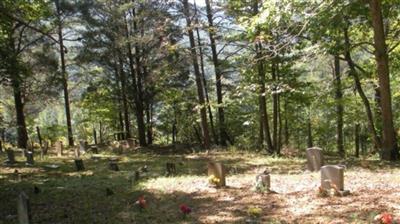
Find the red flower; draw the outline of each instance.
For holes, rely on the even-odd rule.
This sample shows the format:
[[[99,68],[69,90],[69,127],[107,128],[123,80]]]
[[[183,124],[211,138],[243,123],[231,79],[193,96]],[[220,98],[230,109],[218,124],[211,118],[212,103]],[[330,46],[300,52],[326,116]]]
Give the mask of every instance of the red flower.
[[[136,204],[141,208],[145,208],[147,206],[146,201],[144,197],[145,196],[140,196],[136,202],[134,203]]]
[[[191,208],[184,204],[181,204],[180,207],[181,212],[185,215],[189,214],[190,212],[191,214]]]
[[[383,213],[381,216],[381,222],[384,224],[392,224],[393,222],[393,218],[391,214],[387,213]]]

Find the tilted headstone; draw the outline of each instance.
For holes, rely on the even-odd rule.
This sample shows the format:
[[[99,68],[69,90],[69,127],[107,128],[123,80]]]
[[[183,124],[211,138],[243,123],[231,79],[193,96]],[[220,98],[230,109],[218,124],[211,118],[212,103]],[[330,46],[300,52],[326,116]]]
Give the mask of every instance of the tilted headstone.
[[[81,159],[76,159],[74,160],[75,162],[76,170],[79,171],[84,171],[85,169],[83,162],[83,160]]]
[[[166,165],[166,175],[168,176],[177,174],[176,173],[176,167],[175,163],[167,162]]]
[[[18,213],[18,218],[19,224],[28,224],[32,223],[31,218],[31,213],[30,208],[29,197],[23,192],[21,192],[18,197],[17,207]]]
[[[307,166],[310,171],[318,171],[324,164],[324,160],[323,156],[322,149],[317,147],[312,147],[314,148],[308,148],[306,152],[307,160]]]
[[[86,141],[80,141],[79,144],[79,149],[81,153],[86,153],[86,152],[88,148],[88,142]]]
[[[136,145],[135,140],[134,138],[128,138],[127,140],[129,147],[129,148],[134,149]]]
[[[63,145],[62,141],[57,141],[55,144],[56,149],[57,153],[57,156],[60,157],[63,155]]]
[[[96,146],[91,146],[90,149],[92,152],[92,153],[97,154],[98,154],[98,147]]]
[[[263,173],[256,176],[256,186],[258,189],[262,189],[268,191],[270,190],[270,176],[269,174],[265,174]]]
[[[349,193],[349,192],[344,190],[344,169],[346,169],[342,166],[334,165],[327,165],[322,167],[321,168],[321,188],[324,190],[329,190],[333,188],[337,191],[337,193],[341,194],[342,196]]]
[[[217,184],[216,182],[215,185],[218,187],[222,187],[226,186],[226,179],[225,181],[226,175],[226,170],[223,164],[220,163],[210,162],[208,164],[208,175],[209,177],[212,175],[219,180]]]
[[[80,158],[80,152],[81,154],[80,148],[76,147],[75,146],[74,151],[75,158]]]
[[[6,152],[7,156],[7,160],[6,163],[9,164],[14,164],[15,162],[15,158],[14,151],[9,149],[7,149]]]
[[[34,153],[30,151],[27,151],[25,155],[26,155],[26,160],[27,158],[26,164],[29,165],[34,165]]]

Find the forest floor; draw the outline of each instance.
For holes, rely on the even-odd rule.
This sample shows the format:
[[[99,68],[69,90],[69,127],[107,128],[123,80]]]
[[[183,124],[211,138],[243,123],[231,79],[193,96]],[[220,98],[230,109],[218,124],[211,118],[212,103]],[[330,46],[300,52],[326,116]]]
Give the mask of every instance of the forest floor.
[[[50,223],[54,224],[73,223],[227,223],[249,223],[254,220],[258,223],[372,223],[375,215],[384,212],[388,212],[400,218],[400,167],[398,163],[385,163],[372,159],[348,159],[341,162],[347,166],[345,173],[345,189],[350,190],[351,194],[344,197],[318,197],[318,188],[320,184],[320,172],[313,173],[306,171],[305,158],[275,158],[255,153],[235,151],[213,151],[209,154],[187,150],[170,150],[161,148],[156,150],[144,149],[127,152],[119,156],[103,149],[95,158],[90,152],[82,156],[86,170],[82,172],[76,172],[71,150],[70,155],[59,158],[52,154],[43,159],[35,158],[35,165],[30,167],[21,162],[11,167],[0,164],[0,224],[17,223],[17,195],[23,190],[30,198],[33,223]],[[227,179],[227,187],[217,189],[209,185],[206,174],[207,161],[221,161],[230,170]],[[254,190],[255,178],[265,167],[271,171],[271,188],[276,193],[259,193]],[[177,174],[168,178],[165,174],[165,162],[172,162],[176,164]],[[118,158],[119,172],[108,170],[109,157]],[[142,172],[138,182],[131,181],[135,171],[146,165],[149,172]],[[192,209],[192,213],[184,218],[179,209],[181,204],[186,204]],[[140,196],[144,196],[147,204],[146,209],[139,209],[135,202]],[[248,211],[256,208],[261,208],[260,217],[251,218]],[[327,164],[337,164],[338,160],[328,157]],[[5,153],[0,153],[0,162],[6,159]],[[17,152],[17,161],[23,161],[23,157]],[[107,188],[113,191],[112,196],[106,193]],[[34,192],[34,186],[41,190],[38,194]],[[59,168],[50,168],[51,164],[59,165]]]

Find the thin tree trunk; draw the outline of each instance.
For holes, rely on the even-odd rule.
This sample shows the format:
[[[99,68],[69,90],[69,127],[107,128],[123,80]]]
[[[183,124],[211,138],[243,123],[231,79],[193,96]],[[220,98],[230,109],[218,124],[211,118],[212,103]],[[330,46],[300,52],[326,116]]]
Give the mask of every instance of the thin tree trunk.
[[[143,108],[141,98],[139,95],[137,76],[139,73],[135,71],[135,61],[134,56],[132,52],[131,43],[127,40],[127,48],[129,65],[132,82],[132,89],[134,98],[135,110],[136,119],[138,130],[139,138],[139,142],[140,146],[146,146],[147,144],[145,134],[145,128],[144,119]],[[130,36],[128,27],[128,23],[127,22],[125,17],[125,37],[129,40]]]
[[[276,154],[278,151],[278,99],[277,86],[276,88],[278,77],[278,64],[275,59],[273,61],[271,64],[272,69],[272,73],[273,89],[273,95],[272,93],[273,101],[273,135],[272,133],[273,147]]]
[[[212,58],[214,66],[216,81],[216,88],[218,108],[219,131],[220,138],[220,142],[222,146],[226,146],[229,139],[226,128],[225,119],[224,109],[223,105],[222,82],[222,69],[218,57],[216,43],[214,35],[214,31],[215,29],[214,25],[212,8],[209,0],[205,0],[206,8],[209,30],[209,35],[210,43],[212,54]]]
[[[93,125],[93,132],[94,144],[97,145],[98,144],[97,137],[97,133],[95,128]]]
[[[381,0],[369,0],[370,12],[372,21],[372,25],[374,33],[375,57],[377,65],[377,69],[380,91],[381,96],[380,103],[381,103],[382,129],[381,160],[398,160],[398,149],[393,119],[392,108],[390,84],[389,60],[386,43],[385,42],[385,34],[382,15],[381,4]]]
[[[309,148],[313,147],[312,131],[312,128],[310,114],[307,122],[307,147]]]
[[[353,77],[355,86],[358,93],[364,105],[367,116],[368,122],[368,127],[372,137],[373,142],[375,149],[380,149],[381,145],[381,141],[377,134],[374,122],[374,120],[369,100],[368,99],[362,88],[361,82],[358,73],[355,68],[355,65],[351,57],[350,50],[350,39],[348,33],[348,28],[344,28],[344,36],[345,44],[344,53],[345,59],[350,69],[350,70],[349,74]]]
[[[67,128],[68,138],[68,142],[69,146],[74,146],[74,142],[72,130],[71,117],[68,86],[68,75],[66,72],[65,53],[67,53],[64,46],[63,41],[63,27],[61,19],[61,11],[60,7],[59,0],[56,0],[55,4],[56,4],[57,15],[58,19],[58,31],[59,49],[60,53],[61,69],[61,75],[63,88],[64,96],[65,112],[66,116]]]
[[[195,47],[195,41],[193,31],[191,26],[191,22],[189,10],[189,5],[188,0],[183,0],[184,12],[186,19],[190,44],[191,57],[192,59],[194,70],[195,77],[197,88],[198,98],[199,98],[201,121],[201,125],[204,142],[204,148],[208,149],[209,147],[210,149],[210,140],[208,127],[207,122],[207,117],[206,112],[204,95],[200,72],[198,63],[197,58],[197,53]]]
[[[359,124],[355,124],[355,129],[354,134],[355,140],[354,144],[355,142],[355,157],[359,157],[360,147],[360,133],[359,135],[360,130],[360,126]]]
[[[100,144],[103,143],[103,134],[102,129],[103,129],[101,120],[99,123],[99,134]]]
[[[126,80],[126,76],[125,74],[123,61],[121,56],[119,56],[119,71],[121,83],[121,91],[122,103],[122,107],[124,115],[125,132],[124,139],[131,138],[130,123],[129,115],[129,111],[127,95],[126,91],[127,89]]]
[[[290,139],[288,123],[288,100],[286,99],[284,103],[284,111],[285,109],[284,113],[285,115],[284,128],[285,144],[287,147],[289,144]]]
[[[42,139],[40,131],[40,129],[37,125],[36,129],[39,143],[39,144],[42,149]]]
[[[205,75],[204,62],[203,52],[201,40],[200,35],[199,29],[196,25],[197,42],[199,50],[200,62],[200,66],[202,78],[206,100],[210,122],[211,129],[213,136],[215,144],[219,145],[218,137],[216,133],[212,111],[211,105],[210,103],[208,91],[207,82]],[[195,4],[195,13],[197,13],[197,8]],[[196,15],[196,23],[198,23],[198,20]]]
[[[19,148],[26,149],[27,147],[28,136],[26,127],[24,109],[24,103],[23,105],[21,90],[19,76],[18,76],[16,71],[12,76],[12,84],[14,95],[14,99],[16,112],[17,128],[17,133],[18,137],[17,141],[18,145]],[[16,70],[16,67],[12,68]]]
[[[336,54],[334,57],[334,74],[335,86],[334,84],[335,90],[336,112],[337,127],[336,128],[336,141],[338,154],[339,154],[343,159],[345,155],[343,137],[343,115],[344,111],[343,102],[343,96],[341,84],[340,64],[340,60],[338,56]]]
[[[152,145],[153,141],[153,132],[152,115],[152,104],[150,103],[148,103],[146,109],[147,129],[147,141],[148,145]]]

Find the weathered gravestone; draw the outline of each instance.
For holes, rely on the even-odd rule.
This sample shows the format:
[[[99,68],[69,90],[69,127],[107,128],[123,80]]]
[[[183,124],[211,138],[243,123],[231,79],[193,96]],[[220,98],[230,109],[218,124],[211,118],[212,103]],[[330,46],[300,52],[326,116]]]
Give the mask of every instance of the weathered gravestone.
[[[85,169],[83,162],[83,160],[81,159],[76,159],[74,160],[75,162],[76,170],[79,171],[84,171]]]
[[[80,152],[81,154],[80,148],[76,147],[75,146],[74,151],[75,158],[80,158]]]
[[[166,165],[166,175],[168,176],[175,175],[176,173],[176,167],[175,163],[167,162]]]
[[[93,154],[98,154],[98,147],[96,146],[91,146],[90,149],[91,150]]]
[[[225,181],[226,175],[226,170],[223,164],[214,162],[209,162],[208,165],[208,173],[209,179],[212,175],[214,177],[216,181],[211,181],[218,187],[222,187],[226,186],[226,179]]]
[[[313,148],[308,148],[306,152],[307,158],[307,166],[310,171],[318,171],[324,164],[324,160],[323,156],[322,149],[317,147],[311,147]]]
[[[109,161],[109,169],[113,171],[119,171],[119,169],[118,165],[116,161]]]
[[[82,154],[86,153],[86,152],[88,148],[88,142],[86,141],[80,141],[79,143],[79,147],[80,153],[84,153]]]
[[[26,160],[26,165],[34,165],[34,153],[32,151],[28,151],[25,153],[26,157],[27,161]]]
[[[11,164],[10,165],[15,163],[15,158],[14,151],[9,149],[5,150],[7,155],[7,159],[5,163],[7,164]]]
[[[63,145],[62,141],[57,141],[55,144],[56,149],[57,153],[57,156],[60,157],[63,155]]]
[[[19,224],[28,224],[32,223],[31,219],[31,213],[30,208],[29,197],[23,192],[21,192],[18,197],[17,205],[18,215]]]
[[[324,190],[329,190],[334,189],[336,193],[337,193],[342,196],[346,195],[350,192],[344,190],[344,169],[346,169],[342,166],[334,165],[328,165],[321,167],[321,188]]]
[[[133,138],[128,138],[127,140],[129,147],[129,148],[134,149],[136,145],[136,140]]]
[[[256,188],[257,190],[268,191],[270,190],[270,174],[264,172],[256,176]]]

